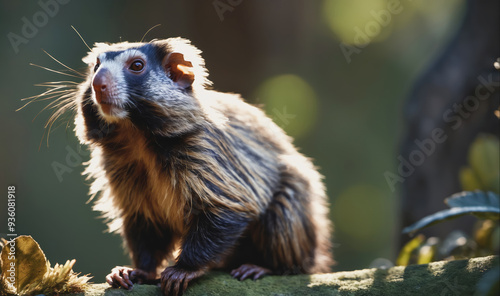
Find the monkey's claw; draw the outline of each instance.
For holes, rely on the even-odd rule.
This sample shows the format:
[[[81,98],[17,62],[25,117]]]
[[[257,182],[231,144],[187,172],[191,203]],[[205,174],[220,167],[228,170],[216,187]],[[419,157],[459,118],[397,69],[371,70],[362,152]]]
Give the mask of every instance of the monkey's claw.
[[[162,272],[161,277],[161,288],[165,295],[170,296],[181,296],[187,288],[190,281],[200,276],[205,272],[202,270],[194,271],[190,271],[186,270],[173,266],[172,267],[168,267]]]
[[[134,269],[127,267],[117,266],[111,270],[111,273],[106,276],[106,280],[108,284],[115,288],[122,287],[126,289],[131,289],[134,283],[145,283],[149,281],[154,280],[155,275],[152,274],[139,269]]]
[[[232,277],[238,279],[241,281],[252,276],[254,276],[252,278],[254,281],[262,277],[267,274],[271,274],[272,272],[271,270],[256,265],[250,264],[243,264],[238,268],[231,271],[231,276],[234,276]]]

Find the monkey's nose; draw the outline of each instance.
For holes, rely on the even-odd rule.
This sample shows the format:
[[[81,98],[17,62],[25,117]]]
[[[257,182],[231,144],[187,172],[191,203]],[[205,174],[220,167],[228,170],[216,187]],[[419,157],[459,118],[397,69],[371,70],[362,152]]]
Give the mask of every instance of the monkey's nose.
[[[106,97],[106,92],[108,88],[108,81],[109,71],[106,69],[100,69],[95,75],[93,79],[92,84],[96,99],[99,104],[103,101],[103,96]]]

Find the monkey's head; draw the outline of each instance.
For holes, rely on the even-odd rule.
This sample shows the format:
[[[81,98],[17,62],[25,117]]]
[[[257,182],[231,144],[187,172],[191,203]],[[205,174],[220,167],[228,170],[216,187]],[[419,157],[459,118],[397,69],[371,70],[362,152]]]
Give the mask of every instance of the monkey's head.
[[[86,81],[81,84],[78,105],[77,127],[83,123],[85,127],[79,134],[80,139],[86,142],[91,142],[104,133],[106,128],[115,124],[130,123],[142,130],[156,134],[167,136],[176,136],[191,132],[199,127],[200,121],[203,117],[203,111],[195,93],[202,91],[210,82],[207,78],[207,73],[199,51],[186,40],[179,38],[171,38],[164,40],[155,40],[148,43],[129,43],[125,42],[113,44],[97,43],[92,50],[83,60],[89,67]]]

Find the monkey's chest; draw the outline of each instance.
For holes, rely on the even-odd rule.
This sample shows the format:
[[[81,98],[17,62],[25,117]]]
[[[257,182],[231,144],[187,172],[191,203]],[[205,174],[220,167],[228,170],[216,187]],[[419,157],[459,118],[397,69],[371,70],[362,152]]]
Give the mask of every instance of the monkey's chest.
[[[130,157],[129,158],[117,160],[107,166],[106,171],[114,202],[120,208],[122,215],[131,217],[135,215],[141,215],[146,220],[152,223],[167,226],[175,232],[181,233],[184,231],[186,206],[185,199],[181,194],[182,190],[173,183],[180,183],[174,181],[167,173],[159,169],[157,164],[145,159]]]

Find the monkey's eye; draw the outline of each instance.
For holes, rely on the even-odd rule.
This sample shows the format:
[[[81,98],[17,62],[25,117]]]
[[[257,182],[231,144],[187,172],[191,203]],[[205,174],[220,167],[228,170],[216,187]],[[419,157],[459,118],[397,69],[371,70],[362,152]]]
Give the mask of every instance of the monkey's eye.
[[[94,72],[96,72],[100,65],[100,61],[99,58],[97,58],[96,63],[94,67]]]
[[[143,70],[144,66],[144,62],[141,60],[134,60],[131,64],[129,68],[131,70],[135,72],[139,72]]]

